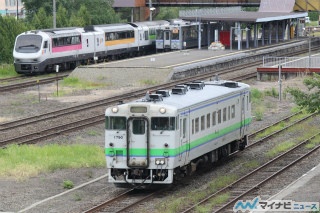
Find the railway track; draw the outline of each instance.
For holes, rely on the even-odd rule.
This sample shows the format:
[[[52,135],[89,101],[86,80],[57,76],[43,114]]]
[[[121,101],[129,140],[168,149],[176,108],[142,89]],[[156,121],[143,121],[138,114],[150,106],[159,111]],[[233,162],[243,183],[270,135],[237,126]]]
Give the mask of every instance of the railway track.
[[[72,107],[59,110],[44,114],[41,114],[34,117],[30,117],[0,124],[0,132],[2,133],[0,137],[0,146],[6,146],[12,143],[22,144],[27,143],[35,143],[44,139],[48,139],[63,133],[78,130],[91,125],[92,126],[104,122],[104,111],[107,106],[118,103],[121,101],[125,101],[135,99],[144,96],[147,90],[154,91],[160,89],[168,89],[174,87],[174,85],[181,84],[195,80],[195,77],[189,77],[182,80],[177,80],[173,82],[142,89],[134,91],[134,92],[112,97]],[[57,125],[50,128],[46,128],[52,123],[50,120],[54,120],[63,117],[76,114],[82,119],[76,119],[67,123],[73,128],[69,128],[65,125]],[[23,132],[25,131],[20,131],[16,128],[27,128],[27,126],[35,126],[38,125],[39,129],[34,130],[34,132],[25,135],[13,136],[17,132]],[[212,77],[212,74],[207,73],[197,77],[198,80],[203,80]],[[95,116],[88,117],[80,115],[80,113],[91,110]],[[254,77],[256,73],[252,73],[248,74],[245,74],[243,78],[246,79]],[[234,70],[227,70],[217,73],[221,74],[231,72]],[[242,77],[236,77],[239,81]]]
[[[156,193],[152,192],[148,192],[147,194],[143,194],[142,196],[134,194],[130,194],[132,190],[126,192],[95,207],[89,210],[85,211],[86,212],[130,212],[129,209],[134,209],[140,204],[147,201],[147,200],[152,198],[155,194],[159,195],[158,190]],[[286,117],[262,129],[256,131],[250,135],[250,139],[254,137],[258,134],[273,126],[283,122],[289,122],[285,127],[278,131],[274,132],[260,140],[256,141],[247,147],[254,147],[267,138],[280,134],[283,131],[306,120],[311,117],[316,115],[316,113],[307,115],[300,119],[294,120],[294,117],[302,114],[302,112],[300,111],[296,113]],[[196,206],[203,204],[200,202],[183,212],[192,212]],[[219,191],[212,196],[218,196],[220,192],[220,194],[225,193],[225,191]],[[237,152],[230,157],[233,157],[240,152]],[[238,180],[243,180],[247,178],[246,176]],[[291,124],[289,120],[293,122]],[[306,142],[302,143],[305,144]],[[210,199],[211,197],[207,198]],[[259,171],[259,169],[256,170]],[[229,187],[224,187],[227,188]],[[205,202],[207,201],[202,201]]]
[[[271,180],[297,163],[301,161],[319,149],[320,145],[311,150],[308,149],[303,146],[316,137],[320,136],[320,131],[318,133],[307,139],[300,142],[291,149],[276,157],[259,167],[230,184],[226,186],[218,191],[206,196],[204,199],[182,211],[184,213],[191,212],[195,211],[196,207],[205,205],[212,200],[220,196],[225,195],[229,195],[228,201],[222,205],[216,206],[211,212],[233,212],[231,207],[239,200],[251,200],[245,196],[250,195],[269,181]],[[275,136],[285,129],[281,129],[281,131],[277,131],[260,140],[259,140],[252,144],[246,148],[250,148],[269,138]],[[295,125],[311,117],[316,115],[316,112],[296,121],[287,127]],[[258,134],[261,130],[259,130],[254,133],[251,136]],[[283,122],[283,120],[288,120],[290,116],[278,122]],[[234,157],[238,152],[233,154]]]
[[[33,80],[24,82],[20,82],[15,84],[0,86],[0,92],[5,92],[14,90],[24,88],[35,86],[41,84],[46,84],[51,83],[57,80],[62,80],[63,78],[68,76],[68,74],[63,74],[58,76],[40,79]],[[261,64],[261,60],[259,60],[255,62],[250,62],[250,64],[242,65],[238,66],[235,68],[231,68],[232,70],[237,69],[242,70],[240,69],[247,68],[247,67]],[[305,49],[298,50],[293,53],[287,53],[286,56],[292,56],[307,53],[309,50],[309,48],[303,48]],[[22,79],[27,77],[18,76],[20,77],[16,77],[4,79],[0,79],[0,84],[2,81],[6,82],[10,81],[14,81]],[[224,68],[226,69],[221,69],[219,74],[224,74],[230,68]],[[311,50],[314,51],[319,51],[320,47],[312,47]],[[279,46],[283,46],[288,44],[286,43],[285,44],[277,45]],[[267,47],[264,49],[268,49],[268,48],[272,49],[274,47]]]
[[[70,74],[59,74],[58,76],[50,77],[30,77],[22,76],[9,78],[0,80],[0,83],[5,83],[14,82],[14,84],[8,84],[0,86],[0,92],[6,92],[24,88],[30,87],[42,84],[46,84],[51,83],[58,80],[61,80],[69,75]],[[15,82],[19,81],[18,82],[18,83]]]
[[[145,202],[151,198],[156,195],[158,195],[164,190],[155,190],[151,191],[145,190],[140,190],[132,189],[130,190],[125,192],[117,196],[98,205],[88,210],[84,211],[84,213],[106,212],[114,213],[130,211],[132,208],[143,202]]]

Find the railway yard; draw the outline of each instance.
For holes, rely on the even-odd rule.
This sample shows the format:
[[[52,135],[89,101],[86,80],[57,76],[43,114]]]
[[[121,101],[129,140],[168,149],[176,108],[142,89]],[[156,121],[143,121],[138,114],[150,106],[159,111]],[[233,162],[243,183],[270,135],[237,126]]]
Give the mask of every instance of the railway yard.
[[[266,96],[263,101],[264,106],[262,119],[258,119],[258,115],[254,114],[249,141],[249,146],[244,151],[237,153],[209,169],[204,169],[190,177],[186,178],[180,183],[162,191],[151,191],[145,189],[144,193],[130,192],[126,189],[117,188],[112,184],[107,183],[106,168],[89,168],[60,170],[21,180],[0,178],[0,212],[94,212],[92,208],[119,195],[126,203],[117,202],[96,212],[207,212],[203,209],[208,208],[218,212],[226,212],[231,210],[236,200],[249,200],[259,195],[266,200],[319,164],[320,160],[320,150],[316,149],[311,153],[307,153],[313,149],[303,145],[319,139],[319,135],[314,139],[308,139],[319,132],[318,128],[312,128],[319,125],[320,119],[319,114],[311,115],[298,112],[294,114],[291,109],[295,106],[289,96],[279,102],[278,97]],[[59,85],[60,93],[59,98],[53,95],[58,88],[56,82],[40,85],[33,85],[23,88],[0,92],[0,129],[1,133],[0,138],[1,146],[13,143],[62,144],[94,144],[104,148],[104,111],[107,106],[134,98],[140,97],[148,90],[156,90],[158,82],[162,84],[160,88],[170,88],[174,85],[189,81],[193,79],[206,80],[217,74],[223,79],[232,79],[246,82],[253,88],[263,91],[278,87],[277,82],[261,82],[255,80],[256,67],[259,66],[259,61],[228,68],[221,68],[216,73],[204,72],[198,72],[190,77],[178,78],[174,81],[168,81],[166,76],[152,85],[142,82],[141,76],[145,76],[149,73],[129,77],[130,83],[118,80],[126,73],[119,72],[117,77],[103,76],[100,68],[89,73],[91,78],[109,82],[104,87],[93,89],[73,89]],[[294,148],[287,154],[271,162],[280,153],[272,154],[272,150],[280,144],[289,144]],[[283,80],[283,89],[289,86],[303,88],[302,77]],[[75,187],[68,191],[62,187],[63,180],[72,180]],[[276,130],[271,130],[264,134],[255,132],[269,126],[281,126]],[[83,76],[85,68],[72,72],[72,76]],[[130,206],[128,205],[141,199],[140,205]],[[314,189],[314,193],[319,194],[319,189]],[[190,52],[183,52],[186,58]],[[284,167],[298,160],[290,167]],[[176,64],[185,63],[176,60]],[[23,80],[12,80],[16,83]]]

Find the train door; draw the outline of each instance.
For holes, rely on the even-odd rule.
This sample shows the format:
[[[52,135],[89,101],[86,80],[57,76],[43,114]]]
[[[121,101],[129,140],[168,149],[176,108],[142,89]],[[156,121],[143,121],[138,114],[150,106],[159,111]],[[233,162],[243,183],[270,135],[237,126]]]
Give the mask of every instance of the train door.
[[[241,101],[241,105],[240,109],[241,107],[240,120],[241,118],[240,123],[240,133],[241,139],[244,135],[245,127],[245,121],[246,117],[245,114],[246,116],[245,111],[246,113],[245,108],[246,104],[245,103],[246,97],[245,92],[242,92],[240,97]]]
[[[127,166],[130,167],[140,167],[144,168],[148,167],[149,163],[149,136],[148,131],[149,133],[148,124],[149,122],[147,118],[143,117],[139,117],[135,118],[132,117],[128,119],[127,136]]]
[[[171,46],[171,31],[167,30],[165,30],[164,33],[164,48],[170,48]]]
[[[188,160],[189,153],[190,149],[189,128],[188,129],[189,124],[188,123],[189,121],[188,117],[189,113],[186,112],[185,114],[180,116],[180,133],[179,156],[179,160],[181,165],[184,165]]]

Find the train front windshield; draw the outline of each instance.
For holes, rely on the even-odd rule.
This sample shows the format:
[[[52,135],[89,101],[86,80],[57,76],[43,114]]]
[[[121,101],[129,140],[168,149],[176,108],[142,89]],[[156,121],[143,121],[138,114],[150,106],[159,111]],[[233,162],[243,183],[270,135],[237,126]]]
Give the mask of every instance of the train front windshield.
[[[106,129],[109,130],[126,130],[126,117],[106,117],[105,126]]]
[[[22,35],[17,38],[17,39],[15,47],[15,51],[21,53],[34,53],[38,52],[41,48],[42,41],[42,37],[39,35]]]
[[[176,128],[176,118],[174,117],[152,117],[151,120],[151,130],[175,130]],[[105,122],[105,128],[108,130],[118,130],[116,131],[122,130],[126,130],[127,126],[127,124],[126,126],[127,121],[126,117],[123,117],[107,116]],[[133,122],[134,126],[140,126],[137,124],[141,124],[138,122],[142,122],[140,120],[136,119],[134,123]]]

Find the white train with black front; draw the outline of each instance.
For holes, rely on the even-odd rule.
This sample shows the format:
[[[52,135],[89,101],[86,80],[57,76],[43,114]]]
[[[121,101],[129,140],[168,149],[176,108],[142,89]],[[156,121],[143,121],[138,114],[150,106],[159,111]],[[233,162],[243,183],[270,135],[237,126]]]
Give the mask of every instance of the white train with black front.
[[[111,107],[106,110],[105,150],[108,173],[108,181],[120,185],[130,184],[134,185],[143,184],[171,184],[178,177],[191,174],[196,171],[196,167],[200,164],[211,164],[235,151],[244,149],[248,141],[249,126],[252,120],[251,115],[250,86],[239,82],[217,80],[205,82],[194,82],[181,86],[177,86],[170,91],[166,90],[161,90],[154,93],[147,93],[143,99]]]

